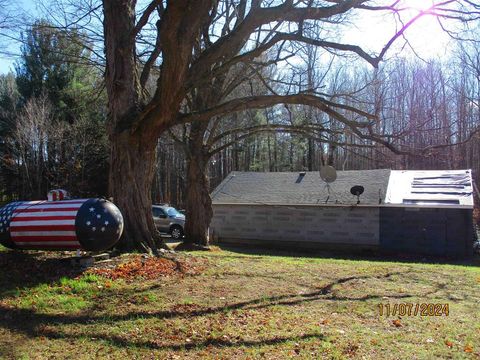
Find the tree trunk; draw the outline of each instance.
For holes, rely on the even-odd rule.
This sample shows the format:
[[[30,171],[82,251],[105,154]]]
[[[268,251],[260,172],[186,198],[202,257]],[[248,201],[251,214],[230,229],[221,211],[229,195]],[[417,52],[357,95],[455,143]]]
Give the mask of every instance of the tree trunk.
[[[315,147],[314,140],[310,138],[306,141],[308,141],[307,161],[307,165],[308,171],[314,171],[314,161]]]
[[[124,233],[117,248],[123,251],[130,251],[137,249],[156,252],[155,240],[161,241],[153,221],[151,206],[152,202],[151,195],[151,185],[153,180],[155,167],[155,145],[146,141],[145,137],[132,135],[127,132],[123,132],[111,139],[111,144],[109,184],[110,193],[115,203],[121,211],[125,222]]]
[[[187,161],[187,177],[186,200],[186,207],[185,242],[203,245],[208,245],[208,228],[213,215],[211,198],[209,192],[209,181],[206,172],[208,161],[208,157],[201,154],[191,154]]]
[[[155,149],[157,138],[152,132],[141,128],[133,129],[135,123],[139,118],[142,105],[142,92],[139,81],[135,51],[135,38],[132,34],[135,26],[135,0],[125,0],[119,1],[103,0],[104,16],[105,49],[107,59],[105,76],[109,107],[108,122],[108,130],[111,149],[110,154],[109,193],[115,203],[121,211],[124,219],[124,232],[118,246],[122,251],[130,251],[136,249],[157,252],[154,239],[157,234],[153,221],[151,209],[151,185],[153,180],[155,159]]]

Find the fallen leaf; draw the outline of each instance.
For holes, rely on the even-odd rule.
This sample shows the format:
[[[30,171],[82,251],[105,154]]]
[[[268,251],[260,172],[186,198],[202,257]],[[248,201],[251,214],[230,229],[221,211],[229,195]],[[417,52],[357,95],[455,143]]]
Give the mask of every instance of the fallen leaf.
[[[330,320],[329,319],[325,319],[321,321],[320,324],[325,325],[326,325],[330,323]]]
[[[355,344],[352,344],[350,342],[344,351],[344,353],[349,355],[349,357],[351,357],[355,355],[359,348],[359,345]]]
[[[467,344],[464,348],[464,352],[468,353],[472,353],[473,351],[473,347],[471,345]]]
[[[396,327],[401,327],[403,326],[400,320],[398,319],[396,319],[392,321],[392,324]]]

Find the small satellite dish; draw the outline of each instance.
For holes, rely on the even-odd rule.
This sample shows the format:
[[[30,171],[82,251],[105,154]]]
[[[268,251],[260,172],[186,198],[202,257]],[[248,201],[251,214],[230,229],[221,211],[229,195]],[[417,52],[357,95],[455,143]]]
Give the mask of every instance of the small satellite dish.
[[[354,185],[350,190],[351,194],[355,196],[357,196],[357,204],[360,204],[360,195],[363,194],[364,190],[364,187],[359,185]]]
[[[320,178],[327,183],[331,183],[335,181],[337,178],[337,173],[334,167],[330,166],[322,166],[320,170]]]
[[[364,187],[359,185],[355,185],[357,186],[353,186],[350,190],[351,194],[356,196],[360,196],[364,191]]]

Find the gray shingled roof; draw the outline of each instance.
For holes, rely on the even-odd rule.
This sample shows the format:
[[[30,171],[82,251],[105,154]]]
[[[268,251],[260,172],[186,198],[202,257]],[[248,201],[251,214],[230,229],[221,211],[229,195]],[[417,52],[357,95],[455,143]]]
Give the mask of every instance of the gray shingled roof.
[[[326,184],[319,178],[319,172],[307,172],[301,180],[298,172],[232,172],[212,193],[212,202],[217,203],[246,203],[269,204],[324,204],[329,196],[328,204],[355,204],[357,200],[350,192],[351,186],[360,185],[364,187],[366,192],[360,196],[361,204],[379,204],[379,197],[384,201],[388,185],[390,170],[385,168],[380,170],[362,170],[338,171],[336,181],[330,185],[330,196]]]

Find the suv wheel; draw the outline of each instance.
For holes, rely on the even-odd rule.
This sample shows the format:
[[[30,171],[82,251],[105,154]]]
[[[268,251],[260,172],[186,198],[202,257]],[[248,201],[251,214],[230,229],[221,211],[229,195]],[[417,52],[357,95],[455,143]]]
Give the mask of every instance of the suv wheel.
[[[172,226],[170,230],[170,233],[173,239],[178,240],[182,238],[183,236],[183,229],[179,226]]]

